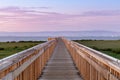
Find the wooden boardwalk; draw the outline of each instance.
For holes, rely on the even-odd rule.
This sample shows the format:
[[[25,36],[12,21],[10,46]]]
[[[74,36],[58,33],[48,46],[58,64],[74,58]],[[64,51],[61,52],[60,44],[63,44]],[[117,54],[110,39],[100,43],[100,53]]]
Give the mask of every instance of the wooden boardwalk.
[[[10,56],[1,60],[0,61],[0,80],[120,80],[120,60],[114,58],[104,54],[98,51],[92,49],[81,44],[77,43],[73,41],[68,40],[64,38],[49,38],[47,42],[38,45],[26,50]]]
[[[44,70],[43,69],[43,74],[41,76],[38,80],[82,80],[80,76],[79,72],[76,68],[72,59],[68,51],[67,50],[67,49],[61,39],[58,39],[58,42],[56,47],[54,51],[52,56],[48,62]]]

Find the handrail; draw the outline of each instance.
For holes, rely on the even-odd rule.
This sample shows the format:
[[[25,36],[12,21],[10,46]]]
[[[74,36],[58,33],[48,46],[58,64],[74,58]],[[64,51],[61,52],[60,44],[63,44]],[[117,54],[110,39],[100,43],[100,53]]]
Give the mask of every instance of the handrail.
[[[120,60],[116,58],[110,56],[101,52],[91,48],[83,45],[76,42],[72,42],[74,43],[82,48],[92,52],[100,56],[105,58],[110,61],[112,61],[112,63],[119,66],[118,64],[120,64]]]
[[[70,53],[73,58],[74,61],[82,76],[84,80],[120,80],[120,60],[114,58],[104,54],[100,52],[85,46],[76,42],[68,40],[64,38],[63,39],[63,40]]]
[[[40,75],[42,71],[41,71],[45,65],[47,61],[50,57],[54,48],[55,48],[56,42],[56,41],[57,40],[53,39],[49,41],[38,45],[28,49],[15,54],[8,57],[0,60],[0,80],[21,80],[22,77],[22,80],[29,80],[28,78],[31,76],[31,80],[36,80]],[[28,71],[25,70],[33,70],[29,73],[31,74],[27,73],[26,76],[25,78],[25,74],[23,77],[22,74],[24,74]],[[40,62],[41,60],[41,64]],[[27,76],[29,75],[29,77]],[[35,68],[37,69],[34,69]]]

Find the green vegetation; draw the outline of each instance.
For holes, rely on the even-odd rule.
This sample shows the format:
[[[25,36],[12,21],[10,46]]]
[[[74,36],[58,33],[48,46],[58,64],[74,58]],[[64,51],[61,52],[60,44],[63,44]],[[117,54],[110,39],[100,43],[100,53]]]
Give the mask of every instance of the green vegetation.
[[[0,59],[11,55],[21,51],[27,49],[36,45],[44,42],[45,41],[21,41],[17,42],[13,41],[11,42],[0,42]]]
[[[92,48],[96,50],[100,51],[106,54],[114,57],[120,59],[120,40],[74,40],[77,42]]]

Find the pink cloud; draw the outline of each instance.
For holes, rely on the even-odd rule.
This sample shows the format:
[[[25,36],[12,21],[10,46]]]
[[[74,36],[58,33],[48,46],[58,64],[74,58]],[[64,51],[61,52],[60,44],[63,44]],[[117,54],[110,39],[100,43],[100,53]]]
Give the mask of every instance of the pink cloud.
[[[88,11],[83,13],[83,16],[115,16],[113,15],[117,16],[115,15],[120,15],[120,10],[104,10],[100,11]]]
[[[120,18],[120,12],[119,10],[113,11],[90,11],[75,15],[64,14],[55,12],[46,12],[40,11],[41,8],[36,9],[32,8],[31,9],[26,8],[12,7],[8,7],[6,8],[0,8],[0,31],[4,30],[9,31],[36,31],[53,30],[77,30],[91,28],[96,25],[101,24],[103,24],[107,26],[109,24],[119,24]]]

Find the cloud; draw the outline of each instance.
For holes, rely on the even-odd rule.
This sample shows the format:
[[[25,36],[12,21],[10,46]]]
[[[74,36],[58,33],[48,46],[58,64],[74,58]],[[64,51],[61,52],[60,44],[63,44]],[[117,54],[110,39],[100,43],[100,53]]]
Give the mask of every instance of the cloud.
[[[51,25],[59,23],[59,24],[65,20],[66,19],[70,17],[71,16],[66,15],[68,14],[63,14],[55,12],[44,12],[39,10],[27,9],[25,7],[25,9],[17,7],[9,7],[5,8],[0,8],[0,18],[1,16],[0,21],[1,23],[6,22],[8,22],[1,25],[7,25],[5,26],[11,25],[12,27],[12,23],[22,25],[23,23],[23,27],[25,25],[33,24],[31,25],[37,25],[35,26],[40,25]]]
[[[36,13],[40,13],[38,14],[43,13],[48,13],[46,12],[42,12],[39,10],[43,9],[47,9],[49,7],[21,7],[23,8],[17,7],[7,7],[5,8],[0,8],[0,12],[2,12],[6,13],[4,12],[9,13],[19,14],[23,14],[34,13],[32,14]]]
[[[55,12],[44,12],[39,10],[27,9],[25,7],[25,9],[17,7],[8,7],[6,8],[0,8],[0,16],[3,17],[7,19],[16,19],[14,18],[18,19],[22,19],[20,18],[26,19],[24,18],[28,19],[26,18],[31,19],[38,19],[45,20],[43,19],[47,20],[52,19],[50,20],[55,19],[59,19],[57,20],[62,19],[64,19],[69,17],[71,17],[66,14],[63,14]]]
[[[50,9],[52,7],[25,7],[23,8],[32,9]]]
[[[14,17],[12,18],[20,16],[19,17],[21,16],[22,18],[22,16],[33,17],[33,18],[36,17],[34,18],[39,17],[37,18],[41,17],[45,17],[46,18],[47,17],[59,19],[58,18],[62,19],[61,18],[65,19],[66,18],[74,18],[78,17],[91,16],[115,16],[120,15],[120,10],[110,10],[96,11],[90,11],[84,12],[80,14],[75,14],[71,15],[69,14],[65,14],[54,12],[49,12],[41,11],[40,12],[41,8],[45,8],[46,9],[50,7],[26,7],[22,8],[16,7],[8,7],[4,8],[0,8],[0,17],[1,15],[5,16]]]
[[[120,15],[120,10],[104,10],[102,11],[88,11],[83,13],[82,16],[113,16]]]
[[[26,31],[31,28],[28,28],[33,26],[35,27],[30,29],[35,31],[41,29],[39,30],[43,30],[47,29],[50,30],[54,29],[57,30],[66,28],[67,29],[71,28],[71,30],[74,29],[78,30],[79,29],[89,28],[91,26],[96,26],[102,24],[107,25],[105,26],[112,24],[112,25],[117,24],[119,25],[120,17],[120,10],[115,10],[107,11],[109,10],[101,11],[89,11],[79,14],[72,14],[74,15],[60,13],[56,12],[49,12],[41,11],[41,9],[42,7],[32,7],[25,8],[15,7],[8,7],[4,8],[0,8],[0,28],[1,30],[3,26],[5,30],[6,29],[8,29],[8,25],[10,29],[12,29],[11,26],[13,26],[14,30],[17,30],[22,27],[20,26],[24,27],[24,31]],[[47,8],[46,9],[50,7],[43,7],[43,8]],[[81,28],[78,27],[81,26]],[[62,28],[59,28],[60,27]]]

